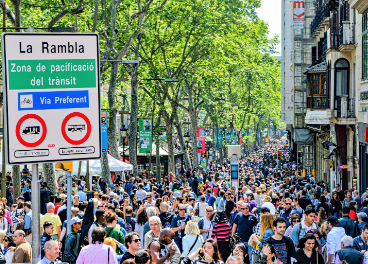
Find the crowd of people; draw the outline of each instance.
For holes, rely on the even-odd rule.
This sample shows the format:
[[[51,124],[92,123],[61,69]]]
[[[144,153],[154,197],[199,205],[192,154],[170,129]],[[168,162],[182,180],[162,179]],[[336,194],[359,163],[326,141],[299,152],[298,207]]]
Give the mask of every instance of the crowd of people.
[[[251,153],[247,153],[240,159],[238,181],[231,181],[230,161],[226,159],[221,163],[209,162],[206,172],[200,168],[185,171],[181,168],[180,173],[171,173],[157,181],[151,173],[142,174],[139,178],[128,177],[124,180],[117,176],[111,185],[100,179],[94,185],[93,198],[87,199],[84,179],[74,179],[71,222],[67,223],[66,190],[64,184],[60,183],[58,192],[54,194],[42,182],[41,197],[41,246],[38,263],[43,264],[59,263],[84,264],[100,263],[113,264],[225,264],[311,264],[368,264],[368,191],[360,195],[356,189],[341,190],[340,185],[331,186],[324,182],[318,182],[309,174],[302,178],[295,162],[283,159],[277,161],[277,151],[286,147],[281,142],[275,140]],[[0,204],[0,244],[4,244],[0,256],[0,263],[29,263],[32,259],[32,204],[29,193],[31,188],[25,181],[22,196],[16,198],[13,205],[11,185],[7,189],[7,199],[3,198]],[[71,233],[67,235],[67,225],[71,225]]]

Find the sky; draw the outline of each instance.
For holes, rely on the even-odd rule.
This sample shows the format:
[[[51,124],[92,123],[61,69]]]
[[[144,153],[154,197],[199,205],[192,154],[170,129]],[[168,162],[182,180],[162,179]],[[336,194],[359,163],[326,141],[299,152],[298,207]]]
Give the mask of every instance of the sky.
[[[273,37],[277,34],[279,36],[279,40],[280,40],[281,34],[281,0],[261,0],[261,8],[257,9],[258,16],[263,20],[268,23],[269,29],[269,37]],[[277,53],[281,53],[281,43],[276,47]]]

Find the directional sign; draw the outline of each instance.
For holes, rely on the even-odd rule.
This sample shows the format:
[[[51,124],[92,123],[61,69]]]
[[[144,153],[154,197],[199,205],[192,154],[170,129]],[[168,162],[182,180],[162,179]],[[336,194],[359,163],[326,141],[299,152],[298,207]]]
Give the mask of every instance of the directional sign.
[[[8,164],[37,163],[44,162],[65,161],[100,158],[101,154],[100,96],[99,65],[99,40],[97,34],[71,34],[5,33],[2,36],[3,69],[3,81],[5,96],[4,106],[5,112],[5,134],[6,160]]]

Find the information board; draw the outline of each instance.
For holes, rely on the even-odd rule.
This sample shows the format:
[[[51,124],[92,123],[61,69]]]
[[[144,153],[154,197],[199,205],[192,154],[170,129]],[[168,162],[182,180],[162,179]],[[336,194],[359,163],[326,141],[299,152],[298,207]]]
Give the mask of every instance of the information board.
[[[37,33],[3,33],[2,38],[4,102],[5,115],[4,126],[6,154],[6,163],[11,164],[50,162],[100,158],[101,154],[100,99],[99,64],[99,40],[97,34],[59,34]]]

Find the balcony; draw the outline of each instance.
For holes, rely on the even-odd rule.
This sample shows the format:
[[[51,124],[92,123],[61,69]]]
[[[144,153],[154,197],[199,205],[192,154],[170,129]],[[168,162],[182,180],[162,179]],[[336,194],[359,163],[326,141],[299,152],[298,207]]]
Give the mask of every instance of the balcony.
[[[339,7],[340,18],[339,25],[339,51],[342,52],[351,52],[356,49],[354,36],[355,34],[355,25],[351,23],[350,22],[350,6],[348,2],[342,2]]]
[[[310,28],[311,32],[311,36],[312,38],[316,37],[323,28],[324,26],[328,26],[329,24],[330,11],[334,11],[329,8],[330,7],[325,6],[321,6],[316,13],[315,17],[311,23]]]
[[[356,46],[353,29],[352,31],[351,27],[355,26],[348,21],[344,21],[340,27],[339,40],[339,51],[342,52],[351,52],[355,50]]]

